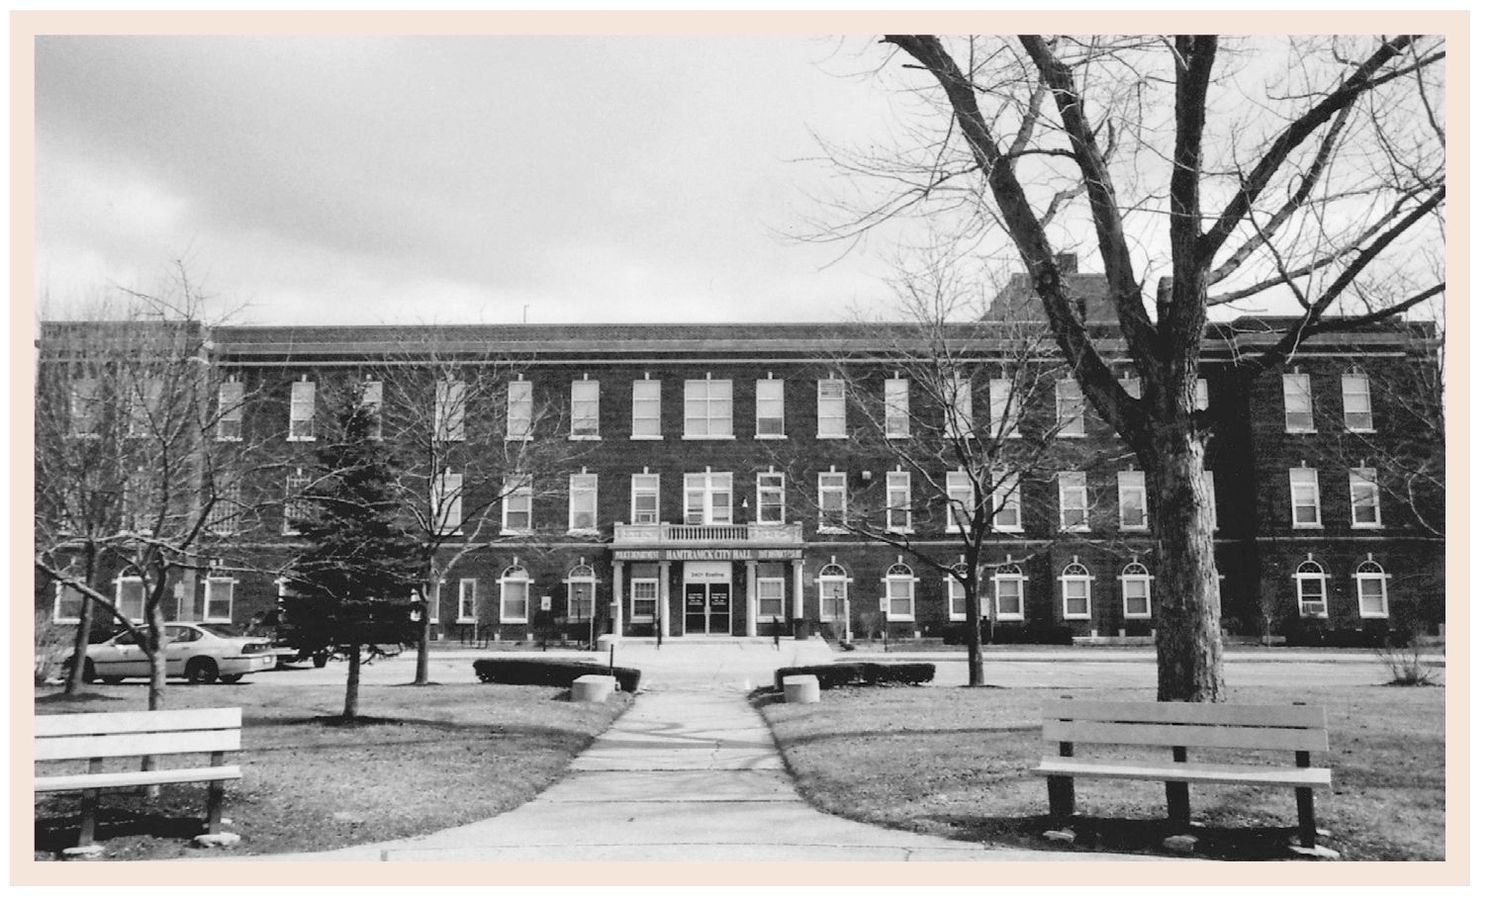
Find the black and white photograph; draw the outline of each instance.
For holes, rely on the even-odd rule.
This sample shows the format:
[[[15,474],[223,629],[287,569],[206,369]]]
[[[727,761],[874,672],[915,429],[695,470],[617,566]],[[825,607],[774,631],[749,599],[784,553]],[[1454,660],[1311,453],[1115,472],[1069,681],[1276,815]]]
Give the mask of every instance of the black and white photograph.
[[[1071,15],[894,16],[439,18],[114,15],[12,20],[34,106],[16,110],[12,145],[30,156],[13,322],[14,376],[29,380],[30,469],[16,450],[15,502],[30,500],[32,558],[13,557],[34,598],[34,689],[15,691],[17,782],[34,787],[34,830],[14,822],[12,855],[28,882],[298,881],[332,865],[340,882],[427,882],[432,863],[460,865],[466,884],[598,882],[583,861],[622,865],[624,883],[668,882],[680,864],[717,865],[716,883],[804,882],[833,863],[836,882],[1079,883],[1097,863],[1115,883],[1204,874],[1217,882],[1315,882],[1373,865],[1373,882],[1427,883],[1467,876],[1454,675],[1463,668],[1463,431],[1447,413],[1447,383],[1464,359],[1463,171],[1466,13],[1365,14],[1364,24],[1280,14],[1265,35],[1247,17]]]

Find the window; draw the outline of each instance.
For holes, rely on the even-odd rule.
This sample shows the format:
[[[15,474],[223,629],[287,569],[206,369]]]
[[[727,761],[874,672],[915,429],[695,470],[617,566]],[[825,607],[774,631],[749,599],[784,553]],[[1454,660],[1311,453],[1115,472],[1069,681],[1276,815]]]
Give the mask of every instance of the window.
[[[757,477],[757,522],[764,524],[781,524],[785,522],[785,475],[780,473],[759,473]]]
[[[432,491],[431,520],[435,534],[448,535],[459,534],[464,519],[462,490],[464,474],[452,472],[448,467],[443,473],[436,476]]]
[[[911,473],[899,470],[887,473],[886,486],[886,529],[890,531],[908,533],[912,531],[911,480]]]
[[[299,532],[298,523],[311,517],[313,510],[311,501],[306,494],[310,487],[311,477],[298,467],[295,472],[287,476],[285,489],[283,533],[287,535],[294,535]]]
[[[994,570],[995,616],[997,620],[1024,620],[1023,608],[1024,592],[1026,579],[1019,565],[1011,563],[997,565]]]
[[[582,563],[570,568],[565,580],[568,590],[567,616],[574,619],[589,619],[595,617],[596,578],[594,569],[587,564]]]
[[[647,379],[633,382],[632,411],[632,439],[661,439],[661,381]]]
[[[69,413],[72,435],[77,436],[97,435],[100,422],[101,405],[100,382],[97,378],[73,378],[69,386]]]
[[[143,581],[140,577],[128,576],[119,576],[115,582],[115,606],[125,618],[133,622],[143,621],[145,616],[145,594]]]
[[[756,380],[756,433],[758,438],[771,438],[785,436],[784,415],[784,382],[779,379]]]
[[[1375,528],[1381,526],[1380,496],[1376,470],[1372,468],[1354,468],[1349,471],[1349,484],[1352,507],[1352,527],[1357,528]]]
[[[1120,530],[1142,530],[1148,527],[1147,510],[1147,497],[1145,473],[1141,471],[1121,471],[1117,473],[1118,483],[1119,521]]]
[[[844,472],[819,472],[818,479],[818,504],[820,512],[819,532],[843,531],[847,513],[847,479]]]
[[[909,381],[899,378],[884,380],[884,397],[885,415],[884,430],[886,438],[905,438],[910,437]]]
[[[1309,374],[1283,374],[1283,392],[1285,412],[1285,432],[1315,432]]]
[[[969,474],[963,470],[946,472],[945,490],[947,498],[946,523],[946,531],[950,533],[960,532],[970,526],[974,504],[974,488]]]
[[[1127,374],[1119,379],[1120,386],[1129,397],[1136,399],[1141,398],[1141,381],[1131,374]]]
[[[571,395],[571,439],[599,439],[600,385],[598,381],[586,379],[572,382]]]
[[[239,514],[242,507],[240,482],[230,479],[218,485],[217,494],[207,520],[207,528],[213,534],[222,536],[234,534],[237,530]]]
[[[847,436],[847,428],[845,398],[845,382],[838,379],[824,379],[817,382],[817,417],[819,438],[838,438]]]
[[[966,564],[961,561],[953,566],[953,570],[946,575],[945,579],[948,598],[948,617],[950,621],[966,621],[967,613],[966,590],[961,578],[967,575],[968,569]]]
[[[708,472],[700,474],[684,474],[684,524],[728,524],[732,522],[732,474],[723,472]]]
[[[1320,515],[1318,482],[1316,469],[1304,467],[1290,469],[1291,502],[1293,511],[1293,527],[1298,528],[1317,528],[1322,526]]]
[[[465,440],[464,425],[466,397],[466,385],[464,381],[448,378],[436,382],[435,399],[435,439],[447,442],[460,442]]]
[[[1001,470],[993,473],[995,479],[993,524],[995,531],[1008,532],[1017,532],[1023,529],[1022,518],[1020,481],[1009,472]]]
[[[757,597],[757,619],[785,619],[786,615],[785,606],[785,579],[780,577],[763,577],[758,579],[756,583]]]
[[[463,579],[459,581],[457,623],[475,623],[477,619],[477,579]]]
[[[504,494],[502,504],[502,531],[509,534],[530,532],[533,528],[532,505],[532,480],[526,476],[504,482]]]
[[[1064,437],[1080,437],[1085,435],[1085,403],[1079,383],[1074,378],[1064,378],[1056,382],[1055,397],[1055,404],[1057,435]]]
[[[216,427],[216,438],[221,441],[241,441],[243,435],[242,430],[244,394],[244,385],[236,380],[228,380],[219,385]]]
[[[155,428],[155,420],[161,411],[163,386],[160,378],[143,378],[129,388],[129,414],[128,435],[134,437],[143,437],[151,434]]]
[[[1209,387],[1207,379],[1203,378],[1196,379],[1195,409],[1199,411],[1205,410],[1209,408]]]
[[[569,511],[569,528],[571,532],[591,533],[598,531],[597,514],[597,478],[595,474],[585,473],[582,468],[582,473],[570,476]]]
[[[1213,530],[1219,529],[1219,523],[1220,523],[1215,484],[1214,472],[1210,470],[1203,471],[1205,481],[1206,499],[1210,504],[1214,517]]]
[[[506,418],[506,440],[526,440],[533,438],[533,412],[532,382],[524,380],[517,380],[508,382]]]
[[[515,564],[503,571],[499,582],[500,592],[499,623],[528,623],[528,590],[530,583],[528,572],[521,566]]]
[[[819,594],[819,620],[833,620],[841,615],[847,596],[847,585],[850,581],[844,568],[836,563],[831,562],[821,569],[818,576]]]
[[[733,413],[732,380],[686,380],[685,385],[684,422],[684,438],[689,439],[721,439],[732,438],[733,430],[732,417]]]
[[[659,475],[644,473],[631,475],[631,524],[659,524]]]
[[[1074,558],[1072,563],[1065,567],[1059,579],[1061,584],[1063,616],[1066,619],[1091,619],[1091,586],[1092,578],[1087,569]]]
[[[427,598],[428,612],[428,621],[431,623],[438,623],[441,594],[443,587],[443,581],[433,585],[429,590]]]
[[[1388,618],[1388,612],[1386,581],[1388,577],[1381,566],[1369,557],[1358,566],[1355,575],[1360,617],[1365,618]]]
[[[233,594],[236,580],[225,577],[209,577],[205,579],[203,618],[203,622],[231,622]]]
[[[1296,581],[1300,617],[1327,618],[1326,581],[1327,575],[1321,565],[1310,556],[1306,561],[1300,564],[1294,576]]]
[[[632,620],[637,621],[651,621],[656,619],[659,594],[659,580],[655,578],[640,579],[634,576],[631,582],[631,592]]]
[[[1146,568],[1141,564],[1136,562],[1125,565],[1119,576],[1123,606],[1123,614],[1126,619],[1147,618],[1151,616],[1150,594],[1151,578]]]
[[[365,379],[361,385],[360,402],[367,411],[370,420],[368,434],[371,439],[379,440],[383,438],[382,426],[383,384],[380,380]]]
[[[292,383],[289,422],[288,441],[314,441],[314,421],[316,390],[316,384],[307,380]]]
[[[973,401],[972,389],[966,377],[960,374],[954,374],[942,384],[945,421],[944,435],[949,438],[967,439],[973,432]]]
[[[59,582],[55,584],[54,600],[53,621],[60,624],[79,623],[84,603],[88,600],[83,592],[73,586]]]
[[[991,435],[997,439],[1013,438],[1018,436],[1022,411],[1021,397],[1014,392],[1014,381],[1002,377],[991,379],[989,384]]]
[[[1345,428],[1350,431],[1369,432],[1374,430],[1372,416],[1369,380],[1365,374],[1360,372],[1351,372],[1342,376],[1343,412]]]
[[[1060,522],[1062,529],[1081,530],[1089,530],[1087,486],[1085,472],[1059,472],[1058,479]]]
[[[914,620],[914,603],[916,579],[911,568],[899,561],[888,568],[884,579],[887,620]]]

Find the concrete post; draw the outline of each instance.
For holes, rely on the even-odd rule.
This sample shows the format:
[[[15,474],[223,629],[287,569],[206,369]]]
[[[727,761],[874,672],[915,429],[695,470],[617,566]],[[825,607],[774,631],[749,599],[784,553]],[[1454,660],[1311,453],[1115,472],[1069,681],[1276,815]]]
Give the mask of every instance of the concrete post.
[[[612,623],[612,632],[616,635],[621,635],[623,631],[622,618],[623,568],[623,561],[613,561]]]
[[[756,577],[757,561],[748,559],[745,563],[746,573],[746,586],[747,610],[746,633],[747,637],[757,637],[757,618],[758,618]]]
[[[804,562],[801,558],[792,562],[793,570],[793,595],[792,614],[796,638],[806,638],[806,627],[803,617],[803,570]]]
[[[659,577],[657,621],[662,633],[666,636],[673,635],[669,629],[670,617],[670,591],[669,587],[670,575],[670,561],[659,561]]]

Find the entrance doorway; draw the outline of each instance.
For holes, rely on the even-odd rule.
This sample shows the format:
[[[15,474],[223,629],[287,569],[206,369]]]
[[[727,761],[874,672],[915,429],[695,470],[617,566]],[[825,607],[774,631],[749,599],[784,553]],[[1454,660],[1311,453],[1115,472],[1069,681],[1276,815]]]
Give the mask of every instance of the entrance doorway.
[[[684,565],[684,634],[711,635],[730,635],[732,598],[730,577],[731,569],[728,563],[694,563]]]

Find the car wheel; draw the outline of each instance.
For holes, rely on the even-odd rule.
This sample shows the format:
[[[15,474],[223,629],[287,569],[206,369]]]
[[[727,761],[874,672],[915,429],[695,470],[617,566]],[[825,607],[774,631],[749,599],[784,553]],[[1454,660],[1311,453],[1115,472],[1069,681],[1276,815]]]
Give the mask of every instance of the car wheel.
[[[82,680],[86,683],[93,683],[97,678],[94,663],[89,659],[85,658],[83,663]],[[73,662],[69,661],[69,668]]]
[[[112,675],[108,676],[104,676],[100,678],[104,684],[115,685],[121,683],[125,679],[123,676]]]
[[[329,654],[324,652],[319,652],[314,654],[312,660],[315,668],[325,668],[329,660]]]
[[[243,678],[244,674],[235,674],[231,675],[227,674],[218,675],[218,682],[225,684],[231,684],[239,682]]]
[[[217,679],[218,673],[217,665],[211,658],[192,658],[185,667],[185,675],[188,682],[195,684],[205,684],[210,683]]]

